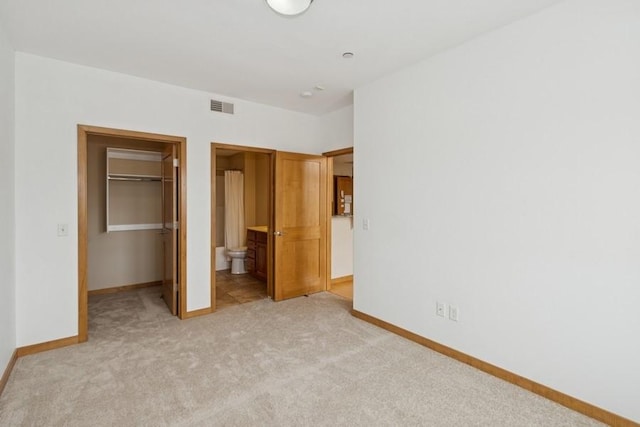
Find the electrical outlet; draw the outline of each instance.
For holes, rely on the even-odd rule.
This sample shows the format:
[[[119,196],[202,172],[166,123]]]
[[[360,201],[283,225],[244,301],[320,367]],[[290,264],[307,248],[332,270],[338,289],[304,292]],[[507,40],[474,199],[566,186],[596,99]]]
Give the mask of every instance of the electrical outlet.
[[[458,321],[459,312],[457,306],[452,306],[451,304],[449,307],[449,319],[453,321]]]
[[[445,317],[446,306],[445,304],[440,302],[436,302],[436,313],[438,316]]]
[[[68,236],[68,224],[60,223],[57,226],[57,235],[61,237]]]
[[[370,226],[370,220],[367,218],[365,218],[364,217],[362,225],[364,231],[369,230]]]

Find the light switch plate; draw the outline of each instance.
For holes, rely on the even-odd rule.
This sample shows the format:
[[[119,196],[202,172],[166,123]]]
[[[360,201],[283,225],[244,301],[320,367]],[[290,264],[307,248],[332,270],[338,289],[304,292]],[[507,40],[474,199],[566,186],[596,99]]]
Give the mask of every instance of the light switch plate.
[[[454,306],[450,305],[449,308],[449,319],[453,321],[458,321],[458,316],[459,314],[457,306]]]

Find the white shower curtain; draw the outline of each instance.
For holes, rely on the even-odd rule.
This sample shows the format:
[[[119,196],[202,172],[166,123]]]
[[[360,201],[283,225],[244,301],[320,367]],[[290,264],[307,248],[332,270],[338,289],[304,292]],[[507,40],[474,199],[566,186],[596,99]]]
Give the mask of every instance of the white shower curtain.
[[[225,171],[225,248],[230,249],[245,246],[246,241],[244,198],[244,177],[242,171]]]

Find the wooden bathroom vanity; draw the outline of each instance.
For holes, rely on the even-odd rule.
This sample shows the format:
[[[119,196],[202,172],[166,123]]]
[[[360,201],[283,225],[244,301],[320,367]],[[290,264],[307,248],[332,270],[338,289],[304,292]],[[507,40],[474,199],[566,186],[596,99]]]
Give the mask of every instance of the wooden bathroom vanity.
[[[251,227],[247,227],[247,252],[246,263],[248,272],[254,277],[263,281],[267,281],[267,252],[268,226],[253,226]]]

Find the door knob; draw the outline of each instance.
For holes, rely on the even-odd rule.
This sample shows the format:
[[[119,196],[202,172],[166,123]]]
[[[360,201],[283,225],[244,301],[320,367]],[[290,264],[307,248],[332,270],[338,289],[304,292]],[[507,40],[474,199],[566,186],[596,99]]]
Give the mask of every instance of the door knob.
[[[281,236],[284,234],[280,231],[274,231],[274,235],[277,236]]]

